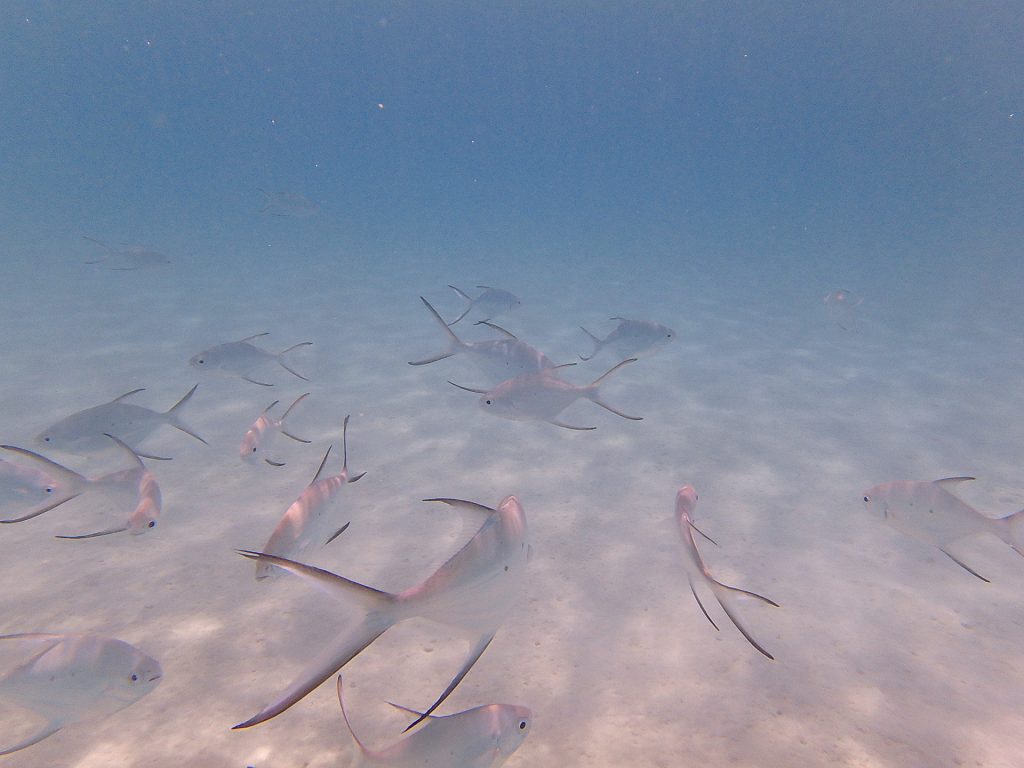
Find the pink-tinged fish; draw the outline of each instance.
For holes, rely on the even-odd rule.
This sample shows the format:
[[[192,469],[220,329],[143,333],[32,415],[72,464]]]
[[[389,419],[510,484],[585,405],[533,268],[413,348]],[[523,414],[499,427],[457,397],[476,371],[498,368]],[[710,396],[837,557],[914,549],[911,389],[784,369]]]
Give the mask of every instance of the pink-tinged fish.
[[[487,648],[521,590],[530,553],[525,514],[517,498],[509,495],[494,509],[472,502],[449,498],[427,499],[456,507],[483,520],[481,527],[465,545],[423,582],[400,593],[394,594],[375,589],[323,570],[290,560],[257,552],[239,551],[243,556],[277,566],[297,575],[362,614],[362,618],[347,624],[337,639],[306,667],[278,699],[235,728],[246,728],[268,720],[291,707],[371,644],[390,627],[404,620],[421,617],[458,629],[473,641],[465,663],[440,696],[409,728],[429,716],[459,684]]]
[[[347,426],[349,419],[347,415],[343,424],[343,467],[337,475],[321,477],[332,448],[328,449],[312,481],[286,510],[263,548],[262,553],[295,560],[302,556],[315,544],[326,545],[348,528],[348,523],[339,528],[332,527],[336,523],[335,516],[330,514],[331,504],[345,484],[357,482],[365,473],[350,478],[347,465]],[[272,562],[261,560],[256,567],[256,579],[261,580],[283,573]]]
[[[868,509],[878,514],[892,527],[910,537],[937,548],[965,570],[983,581],[989,581],[963,562],[950,551],[950,546],[962,539],[982,533],[989,533],[998,537],[1020,554],[1024,555],[1024,510],[999,518],[991,518],[978,511],[955,494],[954,490],[960,483],[975,479],[971,477],[953,477],[932,481],[919,481],[903,480],[888,482],[871,488],[863,494],[863,501]]]
[[[191,366],[205,370],[211,370],[232,376],[237,376],[253,384],[269,387],[274,385],[251,378],[250,374],[256,369],[263,367],[271,361],[275,362],[291,374],[305,381],[310,380],[290,367],[283,359],[286,354],[298,348],[313,345],[308,341],[297,343],[275,354],[257,347],[249,342],[254,339],[269,335],[268,331],[238,340],[217,345],[195,355],[189,361]]]
[[[17,454],[42,467],[43,471],[55,478],[60,492],[55,498],[25,514],[13,519],[3,519],[0,523],[18,523],[37,517],[73,499],[88,493],[101,493],[127,495],[134,499],[131,510],[124,524],[91,533],[78,535],[57,535],[63,539],[86,539],[126,531],[134,535],[144,533],[155,527],[162,508],[162,498],[160,489],[155,477],[144,464],[138,455],[126,443],[111,435],[106,435],[122,450],[132,458],[133,466],[94,478],[88,478],[31,451],[14,446],[4,445],[0,447]]]
[[[824,297],[824,303],[831,320],[844,330],[851,330],[854,326],[856,321],[857,309],[863,302],[863,298],[856,296],[846,289],[840,289],[830,293]]]
[[[587,357],[580,355],[581,360],[587,361],[595,357],[604,350],[612,352],[616,359],[635,358],[650,354],[674,338],[674,331],[666,326],[648,321],[629,320],[621,317],[613,317],[609,319],[619,321],[619,325],[602,340],[581,326],[581,330],[590,338],[594,345],[592,353]]]
[[[684,546],[688,579],[691,591],[702,612],[715,629],[719,629],[701,602],[694,585],[695,579],[704,583],[711,591],[731,621],[752,646],[769,659],[774,660],[773,656],[758,643],[740,622],[734,606],[730,604],[734,597],[750,597],[772,606],[779,607],[777,603],[759,594],[727,585],[715,579],[706,565],[697,547],[694,535],[694,530],[715,545],[715,542],[695,527],[693,520],[698,497],[694,487],[685,484],[676,494],[676,515]]]
[[[447,286],[468,302],[467,306],[463,312],[448,325],[454,325],[472,312],[483,321],[489,321],[495,317],[518,308],[521,304],[520,299],[513,294],[503,289],[484,286],[475,286],[483,291],[478,297],[472,298],[458,288],[452,285]]]
[[[355,734],[351,726],[342,696],[342,679],[340,674],[337,681],[337,691],[344,721],[357,749],[356,759],[351,767],[376,766],[383,768],[496,768],[502,765],[521,745],[529,733],[532,715],[528,708],[516,705],[496,704],[481,706],[446,716],[429,716],[425,725],[413,734],[382,750],[369,750]],[[422,717],[422,712],[391,704],[399,710]]]
[[[32,634],[0,635],[0,643],[20,646],[22,657],[19,663],[0,676],[0,698],[30,710],[47,721],[42,728],[16,744],[2,749],[0,755],[5,755],[36,744],[67,725],[84,720],[95,720],[109,716],[132,704],[156,688],[162,676],[161,664],[133,646],[118,639],[88,634]]]
[[[275,419],[268,413],[280,401],[276,400],[268,406],[247,431],[240,445],[240,457],[243,462],[251,463],[260,459],[273,466],[277,467],[284,466],[284,462],[271,459],[268,455],[279,433],[295,441],[309,444],[311,441],[298,437],[288,431],[284,426],[284,421],[296,406],[310,394],[306,392],[294,401],[279,419]]]
[[[610,376],[625,366],[637,361],[633,357],[618,364],[588,385],[578,386],[560,379],[550,370],[520,376],[503,382],[489,390],[475,389],[449,382],[458,388],[481,395],[479,405],[486,411],[502,418],[519,421],[544,421],[570,430],[592,430],[597,427],[581,427],[568,424],[558,418],[559,414],[578,399],[584,398],[621,417],[635,421],[642,420],[642,417],[627,415],[601,399],[599,395],[599,386]]]

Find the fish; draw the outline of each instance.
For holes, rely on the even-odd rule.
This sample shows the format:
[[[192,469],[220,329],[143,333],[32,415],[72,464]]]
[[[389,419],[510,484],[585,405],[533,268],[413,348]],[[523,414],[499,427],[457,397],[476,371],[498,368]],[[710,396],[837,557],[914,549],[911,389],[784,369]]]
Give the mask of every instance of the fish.
[[[495,768],[502,765],[522,744],[529,732],[533,714],[528,708],[516,705],[494,704],[482,706],[445,716],[428,716],[424,727],[393,745],[378,751],[368,749],[353,731],[344,703],[342,678],[339,674],[337,681],[337,692],[343,719],[357,750],[356,760],[351,767],[378,766],[385,768],[426,768],[432,766],[448,768]],[[395,708],[412,715],[423,715],[415,710],[393,704]]]
[[[694,585],[694,579],[705,584],[711,591],[727,615],[746,640],[758,651],[770,660],[774,660],[774,656],[755,640],[742,624],[730,602],[734,596],[754,598],[773,607],[780,607],[777,603],[759,594],[727,585],[714,578],[704,561],[698,549],[694,535],[695,531],[712,543],[718,545],[694,525],[693,519],[698,497],[694,487],[685,484],[678,490],[676,498],[676,516],[684,546],[688,580],[691,591],[701,611],[715,629],[719,630],[718,626],[711,618],[701,601]]]
[[[654,322],[631,320],[620,317],[613,317],[609,319],[619,321],[619,325],[602,340],[581,326],[581,330],[590,338],[595,347],[589,356],[579,355],[581,360],[588,361],[606,349],[614,352],[618,359],[637,358],[652,353],[675,337],[674,331],[666,326]]]
[[[541,352],[501,327],[488,322],[480,323],[501,333],[504,338],[474,342],[464,342],[458,338],[428,301],[421,296],[421,300],[442,329],[448,339],[448,349],[444,352],[426,359],[408,362],[414,366],[424,365],[464,353],[492,383],[496,384],[514,377],[559,367]]]
[[[46,720],[42,728],[18,743],[0,749],[0,755],[7,755],[38,743],[70,724],[87,719],[95,720],[107,717],[129,706],[153,691],[162,679],[162,670],[159,662],[128,643],[118,639],[91,634],[61,634],[24,633],[0,635],[0,643],[19,645],[25,657],[0,677],[0,698],[30,710]]]
[[[107,251],[107,255],[100,259],[85,261],[86,264],[104,264],[112,271],[131,271],[163,266],[171,263],[170,259],[163,254],[149,249],[144,246],[138,245],[125,246],[120,249],[116,249],[99,240],[84,235],[83,238],[100,246]]]
[[[483,291],[478,297],[472,298],[455,286],[450,284],[447,286],[468,302],[467,306],[459,316],[448,325],[454,325],[472,312],[476,313],[483,321],[489,321],[495,317],[517,309],[521,304],[520,299],[513,294],[503,289],[484,286],[475,286]]]
[[[318,214],[321,210],[319,205],[298,193],[286,192],[282,193],[258,189],[265,197],[265,201],[259,212],[268,215],[291,218],[305,218]]]
[[[59,491],[59,484],[52,475],[37,468],[26,466],[0,459],[0,508],[40,503],[46,498],[53,495]]]
[[[857,308],[863,303],[863,298],[857,296],[845,289],[840,289],[829,293],[824,298],[824,303],[830,317],[834,323],[844,330],[850,330],[854,327],[857,315]]]
[[[582,431],[593,430],[597,427],[578,427],[559,420],[558,415],[576,400],[584,398],[621,417],[638,422],[642,417],[628,415],[599,398],[599,388],[603,381],[626,365],[637,361],[633,357],[616,365],[588,385],[578,386],[560,379],[550,370],[520,376],[503,382],[489,390],[476,389],[449,382],[458,388],[481,395],[479,403],[484,410],[502,418],[518,421],[544,421],[566,429]]]
[[[266,554],[294,560],[304,555],[313,544],[319,542],[326,545],[348,528],[348,522],[328,536],[325,530],[334,518],[327,514],[330,504],[345,485],[360,480],[365,472],[350,478],[347,465],[347,426],[350,417],[346,416],[343,425],[343,465],[339,474],[321,477],[331,450],[329,446],[312,481],[286,510],[261,551]],[[260,560],[256,567],[256,579],[261,580],[283,573],[270,562]]]
[[[276,400],[268,406],[247,431],[240,445],[240,457],[243,462],[250,463],[260,458],[268,464],[277,467],[284,466],[284,462],[273,460],[267,454],[279,433],[295,441],[308,444],[310,440],[298,437],[284,428],[284,421],[292,411],[310,393],[304,393],[295,400],[284,413],[280,419],[273,419],[268,412],[280,401]]]
[[[874,486],[863,493],[863,502],[868,509],[880,515],[891,526],[902,533],[921,542],[935,547],[970,574],[986,582],[990,581],[965,563],[950,550],[951,546],[962,539],[982,533],[990,533],[1001,539],[1019,554],[1024,555],[1024,509],[1000,518],[993,518],[983,514],[956,495],[955,490],[961,483],[976,479],[972,477],[951,477],[932,481],[897,480]]]
[[[236,375],[251,383],[268,387],[274,385],[253,379],[249,375],[251,371],[271,361],[275,361],[288,372],[305,381],[309,379],[288,366],[283,359],[284,355],[296,348],[313,345],[308,341],[297,343],[276,354],[270,353],[251,344],[251,340],[270,334],[265,332],[247,337],[241,340],[216,345],[193,356],[189,362],[194,367],[207,370],[216,370],[231,375]]]
[[[133,507],[124,524],[92,533],[77,535],[57,535],[62,539],[85,539],[126,531],[135,536],[155,528],[162,509],[162,495],[155,477],[144,464],[139,456],[128,445],[111,435],[107,435],[121,450],[132,457],[133,467],[115,471],[95,478],[88,478],[35,452],[15,446],[3,444],[0,448],[15,453],[44,468],[45,472],[56,479],[56,486],[61,492],[52,500],[16,518],[0,520],[0,524],[9,524],[27,521],[52,510],[84,494],[98,492],[127,494],[134,499]]]
[[[166,412],[157,412],[141,406],[124,402],[127,398],[145,390],[141,388],[130,391],[109,402],[77,412],[59,421],[36,436],[35,441],[37,445],[80,455],[86,455],[108,449],[111,444],[106,435],[113,435],[128,445],[141,457],[155,459],[167,459],[138,451],[137,444],[163,424],[171,426],[205,444],[205,440],[183,422],[180,413],[195,393],[198,383]]]
[[[336,640],[311,661],[278,699],[235,728],[248,728],[272,718],[291,707],[370,645],[389,628],[406,619],[422,617],[457,629],[472,639],[469,654],[460,670],[433,704],[418,716],[409,729],[430,715],[460,683],[487,648],[503,622],[513,601],[521,591],[530,553],[525,512],[516,496],[507,496],[495,509],[474,502],[450,498],[432,498],[424,501],[444,503],[478,519],[483,518],[483,523],[468,542],[424,581],[397,594],[374,589],[327,571],[280,557],[252,551],[237,550],[244,557],[278,566],[298,576],[345,604],[361,611],[362,617],[346,626]]]

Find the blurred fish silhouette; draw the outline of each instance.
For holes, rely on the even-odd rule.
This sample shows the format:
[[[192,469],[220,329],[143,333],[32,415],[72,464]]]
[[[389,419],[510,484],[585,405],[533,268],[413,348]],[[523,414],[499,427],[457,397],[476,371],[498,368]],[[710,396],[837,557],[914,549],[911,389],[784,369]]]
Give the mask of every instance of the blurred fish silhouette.
[[[328,535],[326,530],[334,519],[328,512],[332,501],[346,484],[358,481],[365,473],[349,478],[347,463],[347,426],[349,419],[346,415],[343,426],[343,467],[337,475],[321,477],[331,449],[328,449],[312,481],[286,510],[262,550],[264,554],[295,560],[303,555],[315,543],[326,545],[348,528],[348,522]],[[281,570],[268,561],[261,559],[256,565],[256,579],[260,580],[281,574]]]
[[[247,337],[241,340],[217,345],[195,355],[190,360],[190,364],[194,367],[207,370],[215,370],[229,375],[236,376],[255,384],[268,387],[274,385],[253,379],[249,374],[254,370],[272,361],[276,362],[287,371],[302,380],[310,380],[284,363],[284,355],[300,347],[313,345],[308,341],[297,343],[276,354],[270,353],[251,344],[251,340],[269,335],[268,331]]]
[[[265,197],[264,205],[260,208],[260,213],[277,217],[302,218],[313,216],[320,212],[320,206],[301,194],[285,192],[281,193],[258,189]]]
[[[955,494],[954,490],[960,483],[975,479],[971,477],[953,477],[932,481],[919,481],[903,480],[887,482],[873,487],[864,493],[863,500],[868,509],[880,514],[887,523],[900,532],[923,543],[936,547],[957,564],[979,579],[990,582],[949,551],[955,543],[965,538],[982,533],[994,534],[1020,554],[1024,555],[1024,510],[999,518],[991,518],[978,511]]]
[[[243,462],[251,463],[260,459],[273,466],[284,466],[284,462],[278,461],[270,458],[270,451],[279,433],[295,441],[309,444],[311,441],[298,437],[288,431],[284,426],[284,421],[296,406],[310,394],[305,392],[295,400],[284,413],[280,419],[275,419],[269,415],[269,411],[280,401],[276,400],[268,406],[247,431],[240,445],[240,457]]]
[[[0,459],[0,508],[37,504],[59,492],[59,485],[56,478],[40,469],[21,465]]]
[[[636,358],[652,353],[673,339],[675,334],[672,329],[654,322],[630,320],[619,317],[612,317],[611,320],[619,320],[619,325],[602,340],[581,326],[581,330],[590,338],[595,346],[589,357],[580,356],[581,360],[587,361],[595,357],[604,350],[610,350],[617,359]]]
[[[518,308],[521,303],[520,299],[511,293],[502,289],[484,286],[475,286],[483,291],[478,297],[472,298],[458,288],[452,285],[447,286],[468,302],[467,306],[461,314],[448,325],[454,325],[472,312],[483,321],[487,321]]]
[[[520,747],[529,732],[532,715],[529,709],[515,705],[495,704],[477,707],[447,716],[429,716],[424,727],[400,741],[380,751],[370,751],[354,733],[345,708],[342,692],[342,679],[340,674],[337,681],[337,693],[345,724],[357,748],[356,760],[351,767],[380,766],[384,768],[422,768],[432,766],[448,768],[498,768]],[[393,704],[397,709],[422,718],[422,713]]]
[[[153,690],[159,683],[163,672],[158,662],[122,640],[89,634],[32,634],[0,635],[0,643],[18,645],[23,653],[22,661],[0,676],[0,696],[45,718],[46,724],[31,736],[0,751],[1,756],[36,744],[67,725],[83,720],[104,718],[134,703]]]
[[[126,393],[109,402],[80,411],[63,419],[42,432],[35,439],[39,445],[81,455],[107,450],[112,445],[107,435],[113,435],[125,443],[138,455],[146,458],[159,459],[164,458],[144,453],[137,449],[137,445],[162,424],[169,425],[202,442],[207,443],[181,420],[180,413],[197,389],[198,383],[166,412],[157,412],[141,406],[124,402],[125,399],[144,390],[140,388]]]
[[[425,298],[419,297],[444,332],[448,340],[449,347],[445,352],[426,359],[410,362],[410,365],[419,366],[435,362],[459,354],[465,354],[485,375],[494,384],[528,373],[534,373],[558,367],[542,353],[504,329],[488,322],[481,323],[503,334],[505,338],[475,342],[463,342],[455,335],[441,317]]]
[[[115,271],[132,271],[163,266],[171,263],[170,259],[163,254],[139,245],[124,246],[120,249],[116,249],[99,240],[84,235],[83,238],[100,246],[107,251],[107,255],[100,259],[84,262],[88,264],[103,264],[109,269]]]
[[[693,519],[698,496],[692,486],[685,485],[677,491],[676,504],[676,515],[684,545],[690,589],[702,612],[715,629],[719,629],[708,613],[700,600],[694,585],[694,579],[701,581],[709,588],[731,621],[752,646],[769,659],[774,660],[773,656],[758,643],[740,622],[734,607],[730,604],[734,597],[750,597],[775,607],[779,607],[775,602],[761,595],[724,584],[713,577],[699,552],[693,533],[695,531],[712,543],[716,543],[694,526]]]
[[[844,330],[851,330],[855,325],[858,307],[862,304],[863,299],[844,289],[840,289],[830,293],[824,297],[824,303],[831,320]]]
[[[521,591],[529,551],[525,513],[516,497],[508,496],[495,509],[472,502],[448,498],[428,499],[445,503],[484,520],[483,524],[472,538],[444,564],[423,582],[397,594],[377,590],[320,569],[275,556],[240,550],[243,556],[280,567],[301,577],[343,603],[361,611],[362,619],[347,626],[338,638],[306,667],[278,700],[234,728],[246,728],[265,721],[285,711],[345,665],[393,625],[410,618],[421,617],[459,629],[475,641],[463,666],[439,697],[409,728],[429,716],[459,684],[486,649],[504,620],[513,600]]]
[[[453,386],[481,395],[479,403],[483,409],[500,417],[518,421],[545,421],[566,429],[586,431],[596,427],[581,427],[568,424],[558,418],[560,413],[578,399],[585,398],[613,413],[627,419],[637,421],[643,417],[627,415],[601,399],[599,395],[599,388],[603,381],[626,365],[637,361],[633,358],[621,362],[588,385],[578,386],[560,379],[550,370],[520,376],[503,382],[489,390],[474,389],[450,382]]]

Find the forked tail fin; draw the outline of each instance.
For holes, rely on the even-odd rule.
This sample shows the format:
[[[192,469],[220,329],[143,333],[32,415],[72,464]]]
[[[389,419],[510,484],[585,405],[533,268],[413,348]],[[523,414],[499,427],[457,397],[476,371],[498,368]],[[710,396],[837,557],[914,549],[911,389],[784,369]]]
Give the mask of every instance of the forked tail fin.
[[[164,414],[167,420],[167,423],[185,433],[205,444],[208,442],[196,433],[182,421],[180,412],[193,396],[198,387],[198,382],[176,403]]]
[[[619,363],[610,369],[587,386],[585,396],[599,406],[621,417],[631,420],[642,420],[642,417],[628,415],[600,399],[599,394],[599,388],[603,381],[616,372],[627,365],[636,362],[637,358],[630,358]]]
[[[707,583],[724,611],[746,640],[758,651],[770,660],[774,660],[774,656],[758,643],[742,624],[734,608],[730,603],[737,596],[751,597],[775,607],[779,607],[778,604],[768,598],[753,592],[730,586],[718,581],[711,576],[707,576]]]
[[[409,364],[416,366],[432,363],[450,357],[460,351],[464,344],[451,330],[448,325],[434,308],[425,298],[421,296],[421,300],[438,324],[444,331],[448,343],[448,347],[446,351],[432,357],[416,361],[410,361]]]

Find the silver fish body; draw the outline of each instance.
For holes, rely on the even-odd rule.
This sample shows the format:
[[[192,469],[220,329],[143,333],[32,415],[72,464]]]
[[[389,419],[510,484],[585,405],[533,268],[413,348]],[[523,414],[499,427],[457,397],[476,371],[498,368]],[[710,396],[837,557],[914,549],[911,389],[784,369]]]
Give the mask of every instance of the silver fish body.
[[[239,340],[216,345],[193,356],[189,362],[191,366],[201,370],[216,371],[223,374],[240,377],[249,382],[263,386],[272,386],[272,384],[256,380],[250,374],[271,362],[275,362],[287,371],[300,379],[308,381],[307,378],[289,366],[284,360],[284,355],[299,347],[310,346],[312,342],[301,342],[291,346],[276,354],[263,350],[250,342],[254,339],[269,335],[265,332]]]
[[[483,321],[487,321],[516,309],[521,305],[520,299],[508,291],[498,288],[483,286],[475,286],[482,291],[476,298],[471,297],[463,291],[455,286],[449,284],[450,288],[467,301],[467,305],[463,312],[448,325],[454,325],[471,313]]]
[[[654,322],[631,320],[620,317],[614,317],[610,319],[619,321],[619,325],[602,340],[581,326],[581,329],[594,344],[591,354],[586,357],[579,355],[582,360],[587,361],[595,357],[604,350],[611,352],[617,359],[636,358],[652,354],[675,337],[674,331],[666,326]]]

